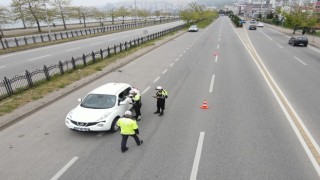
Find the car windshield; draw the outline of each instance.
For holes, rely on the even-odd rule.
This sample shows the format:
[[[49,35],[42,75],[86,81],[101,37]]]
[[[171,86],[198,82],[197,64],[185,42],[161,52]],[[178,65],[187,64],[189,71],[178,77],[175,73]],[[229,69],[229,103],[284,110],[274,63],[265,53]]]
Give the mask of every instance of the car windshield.
[[[192,26],[190,27],[192,28],[196,28],[198,27],[194,25]]]
[[[98,109],[106,109],[110,108],[114,106],[116,102],[116,96],[112,95],[98,94],[90,94],[85,97],[85,98],[82,102],[80,106],[85,108]]]

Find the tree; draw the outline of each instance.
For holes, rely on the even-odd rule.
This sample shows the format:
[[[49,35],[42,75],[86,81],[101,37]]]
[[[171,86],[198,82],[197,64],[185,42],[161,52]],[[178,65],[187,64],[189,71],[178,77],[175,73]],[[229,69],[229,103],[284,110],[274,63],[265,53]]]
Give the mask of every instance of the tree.
[[[69,7],[70,9],[69,17],[72,18],[74,18],[79,19],[80,23],[81,25],[83,19],[84,27],[86,27],[86,19],[92,16],[90,12],[90,9],[88,7],[80,6],[72,6],[74,7]]]
[[[114,24],[114,20],[116,16],[116,11],[113,9],[112,9],[107,12],[107,16],[111,17],[112,23],[113,24]]]
[[[192,10],[188,9],[180,11],[179,17],[180,16],[182,20],[186,21],[188,25],[193,19],[193,14]]]
[[[46,0],[13,0],[12,4],[11,2],[11,7],[12,7],[18,11],[20,7],[23,14],[19,13],[20,17],[30,24],[32,24],[35,22],[37,25],[38,31],[41,32],[41,29],[40,22],[45,22],[46,20],[46,13],[49,13],[47,14],[50,18],[52,16],[53,12],[49,10],[47,11],[46,12],[45,6]]]
[[[1,26],[5,24],[8,24],[10,21],[10,12],[6,7],[2,6],[0,6],[0,32],[1,36],[5,35],[3,34]]]
[[[149,11],[141,9],[138,9],[137,14],[140,20],[141,16],[142,17],[146,20],[147,20],[147,17],[150,16],[151,13]]]
[[[53,6],[55,11],[56,11],[58,15],[61,19],[63,23],[65,31],[67,29],[66,24],[66,19],[69,17],[65,14],[67,14],[66,10],[68,9],[66,7],[70,6],[71,2],[71,0],[53,0],[52,3]]]
[[[25,3],[20,0],[12,0],[12,1],[11,5],[13,14],[12,19],[15,21],[19,21],[20,19],[23,25],[23,28],[26,29],[26,15],[25,6],[24,8]]]
[[[95,19],[100,21],[100,25],[103,26],[102,19],[105,20],[105,19],[107,15],[108,14],[104,11],[102,11],[96,8],[91,8],[91,16]]]
[[[125,17],[129,16],[130,14],[130,12],[124,7],[122,6],[116,10],[116,16],[118,17],[122,17],[122,24],[124,24],[124,21]]]

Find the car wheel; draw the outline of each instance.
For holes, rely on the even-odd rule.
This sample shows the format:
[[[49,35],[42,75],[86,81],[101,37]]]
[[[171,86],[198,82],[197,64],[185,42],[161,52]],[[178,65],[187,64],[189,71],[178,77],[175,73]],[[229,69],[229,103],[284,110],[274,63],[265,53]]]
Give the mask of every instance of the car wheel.
[[[119,117],[117,117],[113,120],[110,130],[110,132],[115,132],[119,130],[119,127],[117,126],[117,122],[119,119]]]
[[[308,44],[303,45],[306,47],[307,47]]]

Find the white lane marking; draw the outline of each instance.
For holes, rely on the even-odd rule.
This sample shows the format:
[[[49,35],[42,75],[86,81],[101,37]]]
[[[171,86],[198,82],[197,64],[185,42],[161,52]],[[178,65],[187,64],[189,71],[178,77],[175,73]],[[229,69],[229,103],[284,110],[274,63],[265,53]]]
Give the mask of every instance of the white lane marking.
[[[214,84],[215,75],[212,75],[210,86],[209,91],[211,94],[213,92],[213,88]]]
[[[191,180],[196,180],[197,176],[198,168],[201,156],[201,154],[203,143],[205,132],[200,132],[200,134],[199,138],[196,152],[194,160],[191,174],[190,179]]]
[[[0,69],[3,68],[7,67],[5,66],[0,66]]]
[[[115,40],[119,39],[117,38],[112,38],[108,40],[109,42]]]
[[[267,37],[271,40],[273,39],[261,30],[259,28],[260,33],[261,32]]]
[[[256,64],[261,73],[277,101],[285,115],[288,121],[292,127],[300,142],[318,174],[319,177],[320,175],[320,167],[315,157],[301,133],[293,119],[294,117],[298,121],[298,125],[300,125],[303,130],[302,130],[306,135],[310,140],[312,145],[316,150],[318,155],[319,153],[320,155],[320,148],[316,141],[314,139],[309,131],[306,127],[301,119],[294,109],[291,104],[288,100],[284,95],[284,94],[275,81],[265,66],[260,57],[254,49],[255,52],[261,64],[261,67],[258,63],[251,52],[250,50],[249,53],[252,58]],[[247,46],[236,31],[235,28],[233,28],[240,40],[245,46],[248,50]],[[289,113],[289,111],[293,113],[295,115],[291,116]],[[288,110],[285,106],[286,103],[289,107]],[[279,100],[281,96],[285,100]],[[276,87],[274,88],[272,87],[272,83]],[[277,94],[276,90],[278,91],[280,95]],[[250,40],[249,38],[250,44],[252,44]],[[267,80],[269,76],[270,80]],[[231,21],[228,22],[231,24]],[[248,39],[248,35],[247,33],[247,37]],[[264,68],[265,72],[263,70]]]
[[[161,77],[157,77],[153,82],[153,83],[157,82],[160,78]]]
[[[184,50],[183,53],[186,53],[186,50]]]
[[[216,64],[218,60],[218,56],[216,56],[215,58],[215,62]]]
[[[162,73],[163,74],[165,74],[168,70],[169,69],[165,69]]]
[[[309,48],[319,53],[320,53],[320,50],[313,47],[308,46]]]
[[[30,59],[27,61],[32,61],[36,60],[50,56],[52,55],[44,55],[46,56],[37,57],[37,58]]]
[[[282,48],[284,47],[279,44],[280,43],[275,43],[281,48]]]
[[[177,61],[175,62],[179,61],[179,58],[178,58],[174,60]]]
[[[90,44],[91,46],[96,45],[102,44],[104,42],[98,42]]]
[[[217,46],[217,49],[219,49],[220,45],[219,47],[219,43]]]
[[[221,39],[220,37],[218,41],[222,40]]]
[[[179,56],[179,58],[183,56],[181,53]]]
[[[71,167],[73,163],[77,161],[79,157],[76,156],[74,157],[60,170],[55,176],[50,179],[51,180],[58,180],[61,175],[70,167]]]
[[[306,66],[307,64],[298,58],[297,57],[293,57],[304,65]]]
[[[75,47],[77,48],[73,48],[65,50],[67,52],[73,51],[81,48],[79,47]]]
[[[171,67],[175,64],[173,63],[171,63],[170,66]]]
[[[143,94],[147,92],[151,87],[149,86],[140,94]]]

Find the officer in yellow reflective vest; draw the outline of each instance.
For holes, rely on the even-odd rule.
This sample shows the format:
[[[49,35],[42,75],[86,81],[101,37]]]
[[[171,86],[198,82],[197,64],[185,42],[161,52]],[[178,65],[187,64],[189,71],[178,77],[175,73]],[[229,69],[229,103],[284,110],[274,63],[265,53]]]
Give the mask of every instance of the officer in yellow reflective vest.
[[[121,118],[117,121],[117,125],[120,127],[121,131],[122,138],[121,145],[121,150],[123,153],[129,149],[130,148],[126,147],[127,140],[129,136],[133,137],[137,145],[140,146],[143,142],[143,140],[140,140],[137,134],[139,134],[139,131],[137,123],[135,120],[131,119],[132,114],[131,111],[126,111],[123,118]]]
[[[159,86],[156,88],[157,92],[155,96],[152,97],[157,98],[157,111],[153,113],[156,114],[160,113],[159,116],[162,116],[164,112],[165,106],[165,100],[168,96],[167,90],[166,92],[161,86]]]
[[[141,96],[140,94],[135,91],[137,90],[132,89],[131,91],[130,89],[129,96],[130,97],[132,98],[133,109],[135,110],[135,117],[132,118],[134,118],[138,121],[141,120],[141,110],[140,112],[142,104],[141,101]]]

